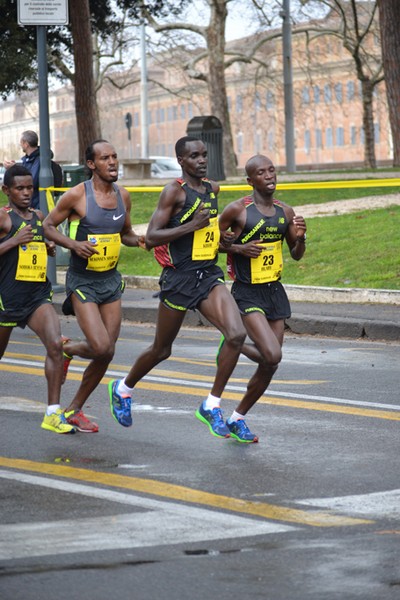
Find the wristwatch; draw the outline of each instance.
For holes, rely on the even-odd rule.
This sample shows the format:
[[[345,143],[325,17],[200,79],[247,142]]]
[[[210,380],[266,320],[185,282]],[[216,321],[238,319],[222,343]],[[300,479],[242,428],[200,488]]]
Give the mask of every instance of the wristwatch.
[[[297,237],[297,240],[300,242],[305,243],[307,238],[306,233],[304,233],[304,235],[300,237]]]

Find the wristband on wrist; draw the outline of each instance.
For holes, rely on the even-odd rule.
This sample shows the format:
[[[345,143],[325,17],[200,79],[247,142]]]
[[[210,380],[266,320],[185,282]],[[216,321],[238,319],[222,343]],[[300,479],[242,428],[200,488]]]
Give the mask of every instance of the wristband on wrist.
[[[297,241],[301,243],[305,243],[307,238],[306,234],[304,234],[304,235],[300,237],[300,236],[297,237]]]

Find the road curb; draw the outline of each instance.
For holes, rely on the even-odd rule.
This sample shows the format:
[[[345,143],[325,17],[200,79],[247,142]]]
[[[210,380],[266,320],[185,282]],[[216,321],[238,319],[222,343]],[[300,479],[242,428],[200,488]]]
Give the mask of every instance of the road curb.
[[[400,305],[400,291],[396,290],[353,288],[338,288],[307,286],[283,284],[289,297],[290,301],[297,302],[348,303],[362,304],[365,303],[395,305]],[[137,288],[156,291],[159,291],[158,277],[144,276],[123,276],[126,287]],[[226,281],[227,286],[231,285],[231,281]]]
[[[287,331],[293,334],[354,339],[362,339],[374,341],[400,341],[400,325],[397,321],[397,307],[400,303],[400,291],[392,290],[378,290],[351,288],[345,289],[290,285],[285,285],[292,307],[292,316],[286,322]],[[127,288],[122,300],[122,315],[124,320],[130,322],[155,324],[157,319],[158,303],[156,292],[159,291],[158,278],[149,276],[123,276]],[[213,326],[197,311],[188,311],[183,324],[188,327],[209,327]],[[56,292],[53,299],[57,313],[61,314],[61,305],[65,297],[64,293]],[[58,276],[59,287],[64,287],[62,272]],[[227,282],[228,288],[232,282]]]

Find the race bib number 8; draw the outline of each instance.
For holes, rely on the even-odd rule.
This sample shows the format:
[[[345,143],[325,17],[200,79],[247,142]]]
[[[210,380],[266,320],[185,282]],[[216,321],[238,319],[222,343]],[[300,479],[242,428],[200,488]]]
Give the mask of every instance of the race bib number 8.
[[[278,280],[281,275],[283,267],[282,246],[281,240],[276,242],[259,244],[263,247],[261,254],[256,258],[251,258],[251,282],[255,284],[260,284]]]
[[[220,233],[218,222],[218,218],[211,218],[208,226],[194,232],[192,255],[192,260],[213,260],[217,254],[219,245]]]
[[[47,252],[45,243],[41,242],[29,242],[31,243],[19,245],[18,261],[15,279],[21,281],[42,282],[46,281],[47,260]]]
[[[121,240],[119,232],[116,234],[88,234],[88,240],[97,246],[95,247],[99,254],[94,254],[88,259],[87,270],[98,271],[107,271],[113,269],[118,263],[121,245]]]

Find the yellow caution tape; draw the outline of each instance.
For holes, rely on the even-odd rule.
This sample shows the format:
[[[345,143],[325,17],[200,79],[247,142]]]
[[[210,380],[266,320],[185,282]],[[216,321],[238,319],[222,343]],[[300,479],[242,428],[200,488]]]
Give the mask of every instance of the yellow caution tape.
[[[400,186],[400,178],[386,178],[384,179],[375,179],[331,181],[298,182],[290,183],[277,183],[277,190],[296,190],[319,189],[359,188],[366,188],[393,187]],[[146,192],[161,192],[165,186],[123,186],[129,192],[135,193]],[[220,192],[229,191],[251,191],[252,187],[246,184],[239,184],[235,185],[220,185]],[[60,188],[50,187],[48,188],[39,188],[40,190],[53,191],[66,191],[71,188]]]

